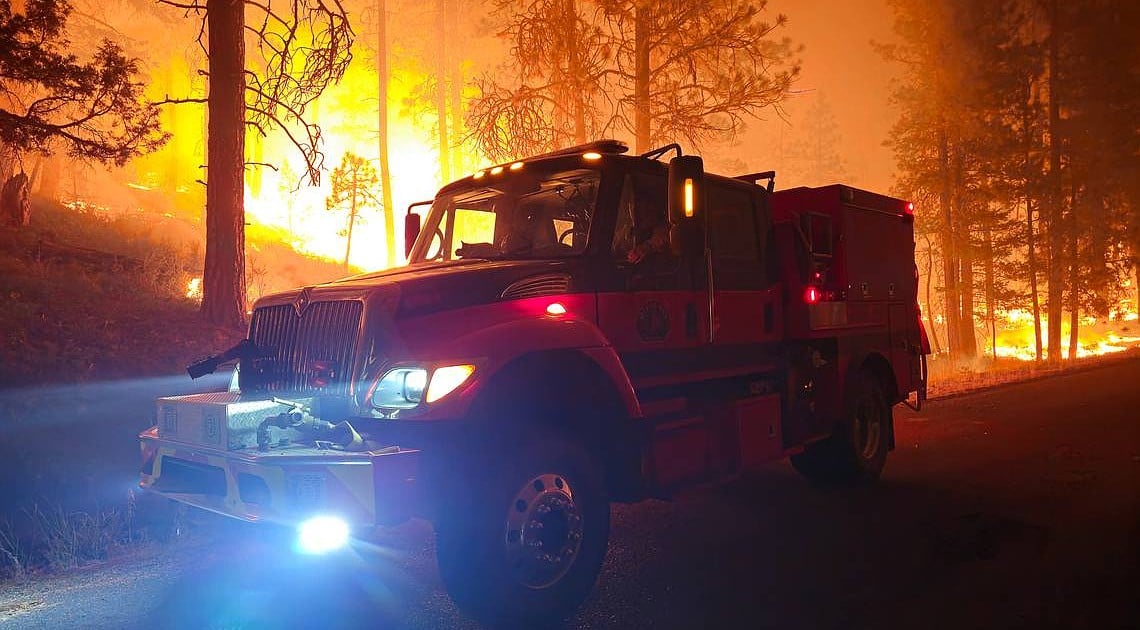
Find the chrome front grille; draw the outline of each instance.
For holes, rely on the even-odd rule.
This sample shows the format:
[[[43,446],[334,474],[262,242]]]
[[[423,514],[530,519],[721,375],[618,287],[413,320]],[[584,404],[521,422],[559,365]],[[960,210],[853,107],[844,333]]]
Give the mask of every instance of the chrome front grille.
[[[250,338],[265,355],[257,363],[257,376],[253,379],[255,387],[262,390],[332,394],[349,394],[353,354],[358,335],[363,307],[360,301],[346,300],[342,301],[318,301],[310,303],[299,312],[292,304],[262,307],[255,310],[251,321]],[[243,389],[246,384],[243,365]]]

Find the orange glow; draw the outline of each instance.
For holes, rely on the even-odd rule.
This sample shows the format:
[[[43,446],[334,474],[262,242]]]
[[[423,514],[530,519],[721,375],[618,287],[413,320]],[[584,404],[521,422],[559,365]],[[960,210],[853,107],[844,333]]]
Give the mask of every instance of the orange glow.
[[[201,278],[193,278],[188,282],[186,294],[185,294],[187,298],[195,300],[202,300],[202,293]]]

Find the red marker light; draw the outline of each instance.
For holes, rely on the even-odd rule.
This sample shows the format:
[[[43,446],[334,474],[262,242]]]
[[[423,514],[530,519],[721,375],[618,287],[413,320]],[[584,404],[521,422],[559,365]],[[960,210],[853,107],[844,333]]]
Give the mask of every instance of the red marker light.
[[[914,211],[914,206],[913,202],[908,202],[906,205],[905,210],[906,214],[911,215],[913,215]]]
[[[567,312],[565,307],[561,303],[555,302],[550,304],[546,308],[546,313],[550,315],[557,316],[563,315]]]
[[[819,302],[821,296],[818,288],[814,286],[808,286],[804,293],[804,299],[805,303],[810,305]]]

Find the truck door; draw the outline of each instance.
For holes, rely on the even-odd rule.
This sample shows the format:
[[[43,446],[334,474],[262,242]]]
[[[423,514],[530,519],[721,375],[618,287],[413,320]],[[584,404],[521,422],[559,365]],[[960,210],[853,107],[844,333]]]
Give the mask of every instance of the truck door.
[[[688,379],[693,367],[691,354],[705,345],[707,336],[707,303],[706,275],[700,261],[686,260],[669,252],[665,175],[661,173],[638,172],[626,174],[617,211],[612,249],[614,275],[617,280],[610,290],[598,294],[598,323],[620,355],[637,390],[665,387]]]
[[[725,425],[720,433],[730,442],[722,451],[722,458],[735,458],[745,468],[782,454],[780,423],[780,376],[783,355],[780,344],[779,291],[772,284],[766,262],[771,222],[768,213],[766,192],[754,185],[722,180],[710,180],[707,189],[707,223],[712,285],[710,309],[712,320],[709,352],[711,361],[721,372],[721,379],[743,379],[735,397],[723,401],[720,422]]]
[[[715,439],[699,409],[691,405],[691,385],[703,380],[708,346],[708,306],[707,273],[702,256],[695,260],[672,254],[668,247],[666,180],[664,172],[636,171],[626,175],[617,211],[611,254],[613,286],[598,293],[598,324],[618,353],[638,395],[644,417],[636,420],[643,439],[643,466],[649,484],[662,490],[695,479],[710,477],[710,450]]]

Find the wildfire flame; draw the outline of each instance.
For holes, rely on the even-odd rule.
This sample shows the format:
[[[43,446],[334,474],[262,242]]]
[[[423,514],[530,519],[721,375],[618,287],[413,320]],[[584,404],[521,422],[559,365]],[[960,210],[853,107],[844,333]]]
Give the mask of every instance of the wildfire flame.
[[[1140,337],[1134,326],[1128,324],[1137,320],[1137,312],[1125,310],[1126,306],[1115,310],[1107,321],[1088,316],[1081,317],[1076,357],[1083,358],[1121,352],[1140,345]],[[998,313],[1000,323],[997,331],[995,347],[986,349],[986,355],[1029,361],[1035,361],[1035,338],[1032,313],[1021,309]],[[1061,355],[1067,357],[1069,352],[1070,325],[1067,319],[1062,322]],[[1043,317],[1041,323],[1043,336],[1042,340],[1043,352],[1048,354],[1048,340],[1045,334],[1048,324],[1047,319]]]
[[[202,298],[202,278],[192,278],[187,285],[186,296],[187,298],[200,301]]]

